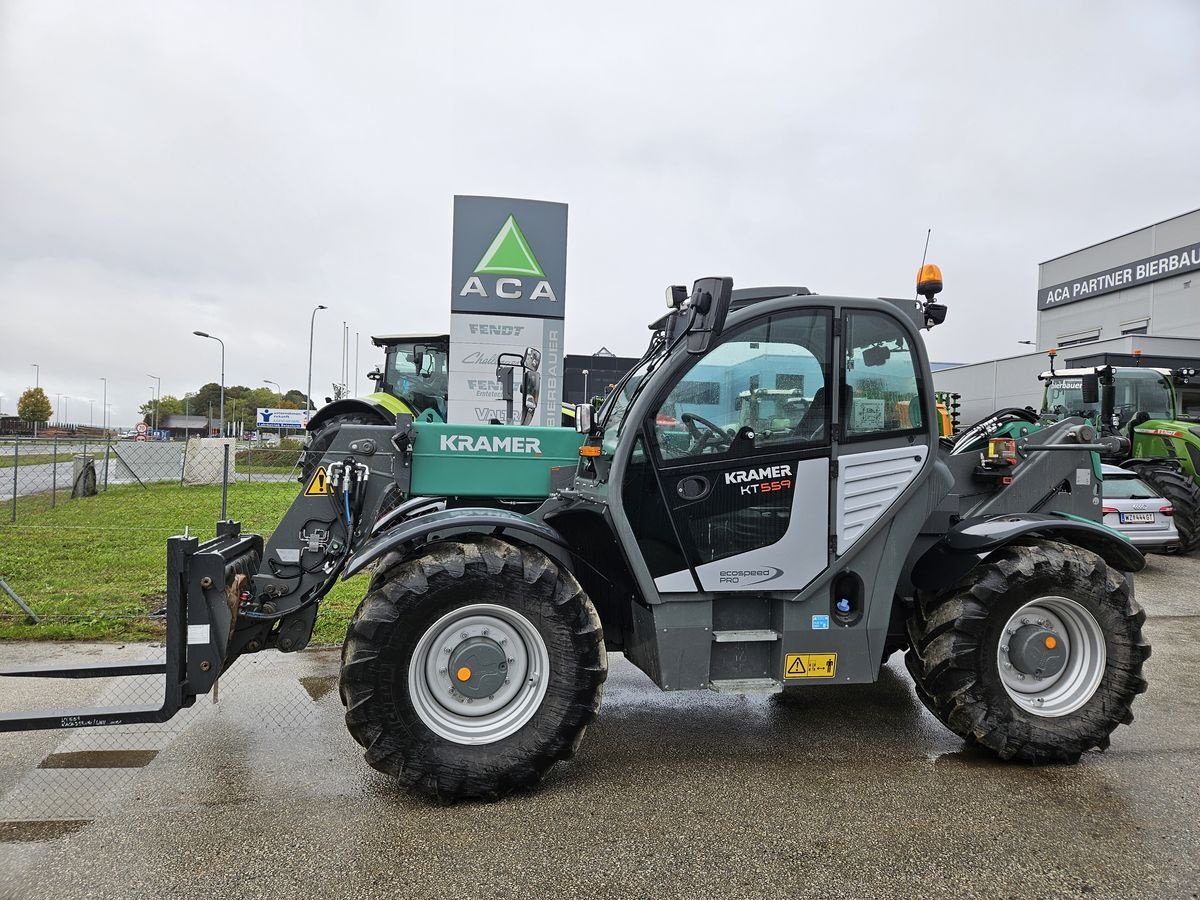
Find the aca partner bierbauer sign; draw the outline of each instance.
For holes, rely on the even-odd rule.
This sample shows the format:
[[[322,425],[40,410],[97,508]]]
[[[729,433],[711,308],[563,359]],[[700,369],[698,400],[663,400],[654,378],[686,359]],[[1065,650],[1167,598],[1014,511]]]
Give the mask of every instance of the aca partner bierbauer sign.
[[[1037,310],[1043,310],[1121,290],[1195,270],[1200,269],[1200,242],[1185,247],[1160,253],[1137,261],[1038,290]]]

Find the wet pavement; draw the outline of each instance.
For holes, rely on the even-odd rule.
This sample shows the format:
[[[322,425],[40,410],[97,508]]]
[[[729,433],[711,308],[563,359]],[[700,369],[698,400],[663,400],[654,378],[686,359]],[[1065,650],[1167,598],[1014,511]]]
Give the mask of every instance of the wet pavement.
[[[1155,653],[1145,666],[1151,689],[1135,705],[1135,725],[1118,729],[1109,752],[1088,754],[1077,766],[1006,765],[969,749],[924,712],[897,657],[875,686],[812,689],[795,702],[709,694],[663,694],[619,655],[612,662],[603,709],[573,762],[556,766],[536,792],[495,803],[444,807],[402,795],[366,765],[342,726],[334,651],[246,658],[222,680],[218,704],[207,699],[162,727],[0,735],[0,897],[322,896],[413,897],[524,895],[807,897],[1132,896],[1195,897],[1200,889],[1200,559],[1156,557],[1137,583]],[[112,684],[0,684],[0,709],[37,705],[53,689],[63,703],[125,700]],[[44,645],[4,645],[0,651],[6,663],[45,657]],[[145,647],[67,647],[103,658],[141,658]]]

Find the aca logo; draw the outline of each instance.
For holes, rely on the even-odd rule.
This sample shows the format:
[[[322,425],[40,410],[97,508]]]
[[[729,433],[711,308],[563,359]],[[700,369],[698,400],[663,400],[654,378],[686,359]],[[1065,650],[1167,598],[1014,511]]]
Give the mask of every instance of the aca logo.
[[[494,238],[470,276],[459,292],[457,296],[490,298],[482,276],[497,276],[493,289],[495,299],[558,302],[553,290],[514,216],[510,214]]]

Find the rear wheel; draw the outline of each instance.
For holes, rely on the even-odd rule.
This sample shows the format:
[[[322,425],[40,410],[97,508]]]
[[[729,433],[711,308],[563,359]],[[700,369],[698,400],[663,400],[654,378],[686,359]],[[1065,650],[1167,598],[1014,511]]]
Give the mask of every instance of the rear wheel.
[[[308,437],[301,458],[301,483],[307,484],[333,440],[336,433],[341,426],[350,424],[379,425],[391,424],[381,416],[366,412],[344,413],[333,417],[319,426]]]
[[[966,581],[942,594],[922,596],[922,613],[909,620],[913,644],[905,659],[921,700],[948,728],[972,743],[985,746],[1003,757],[1033,762],[1076,761],[1085,750],[1107,747],[1112,730],[1133,720],[1131,701],[1147,688],[1140,672],[1151,651],[1140,630],[1146,617],[1132,597],[1128,581],[1095,554],[1072,545],[1045,541],[1003,548],[974,570]]]
[[[491,538],[431,545],[418,557],[381,570],[352,620],[342,653],[341,690],[349,732],[366,750],[365,759],[375,768],[398,779],[404,787],[448,801],[466,798],[494,799],[535,784],[556,761],[571,756],[599,707],[607,666],[599,615],[572,575],[539,551]]]
[[[1182,552],[1190,552],[1200,546],[1200,488],[1190,476],[1173,467],[1161,464],[1148,463],[1131,467],[1145,481],[1174,507],[1173,521],[1180,536]]]

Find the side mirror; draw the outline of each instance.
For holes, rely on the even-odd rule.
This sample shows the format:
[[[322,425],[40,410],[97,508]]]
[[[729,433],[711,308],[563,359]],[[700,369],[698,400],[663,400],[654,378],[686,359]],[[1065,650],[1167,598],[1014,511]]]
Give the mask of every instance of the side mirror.
[[[580,404],[575,407],[575,430],[581,434],[589,434],[593,431],[595,410],[591,404]]]
[[[1099,390],[1099,376],[1093,373],[1083,375],[1081,380],[1082,400],[1085,404],[1095,404],[1100,401]]]
[[[538,372],[540,365],[540,351],[532,347],[527,347],[522,358],[522,364],[525,369],[530,372]]]
[[[418,346],[414,348],[413,360],[415,370],[418,374],[422,374],[422,369],[424,357],[424,347]]]
[[[376,382],[382,379],[383,374],[379,368],[375,366],[375,368],[367,373],[367,377],[368,379]]]

